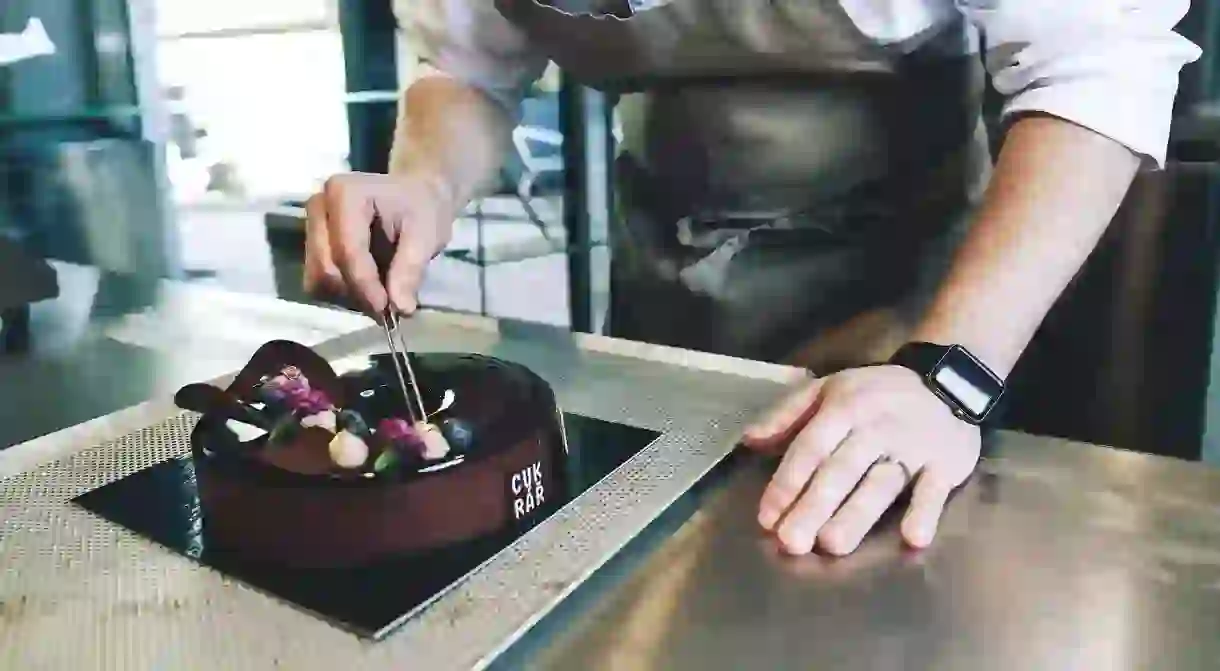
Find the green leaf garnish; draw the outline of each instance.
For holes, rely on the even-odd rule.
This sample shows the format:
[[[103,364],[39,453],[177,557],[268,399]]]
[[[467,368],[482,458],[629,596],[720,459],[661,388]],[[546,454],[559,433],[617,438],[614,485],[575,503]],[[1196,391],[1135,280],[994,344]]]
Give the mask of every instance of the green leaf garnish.
[[[376,459],[373,466],[373,470],[378,473],[381,473],[391,469],[398,465],[400,458],[396,451],[389,449],[385,449]]]
[[[283,444],[291,440],[300,431],[300,420],[295,417],[291,412],[278,421],[273,427],[268,439],[271,444]]]

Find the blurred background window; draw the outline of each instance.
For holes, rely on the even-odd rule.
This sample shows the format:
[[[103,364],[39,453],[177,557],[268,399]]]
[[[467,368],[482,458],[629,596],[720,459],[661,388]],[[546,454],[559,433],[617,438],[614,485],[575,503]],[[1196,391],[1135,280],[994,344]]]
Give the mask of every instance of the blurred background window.
[[[256,202],[273,201],[310,192],[323,176],[346,170],[348,149],[347,119],[344,104],[344,61],[335,0],[211,0],[204,2],[157,0],[157,63],[170,118],[169,168],[175,199],[182,204],[207,199],[236,199]]]

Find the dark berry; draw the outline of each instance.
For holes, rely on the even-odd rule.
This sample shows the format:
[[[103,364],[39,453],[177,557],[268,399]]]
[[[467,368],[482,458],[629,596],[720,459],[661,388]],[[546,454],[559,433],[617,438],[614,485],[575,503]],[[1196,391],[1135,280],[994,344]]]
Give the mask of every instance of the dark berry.
[[[359,413],[350,409],[345,409],[338,412],[337,417],[337,428],[342,431],[347,431],[362,438],[367,441],[372,433],[370,428],[367,423]]]
[[[439,426],[441,432],[445,439],[453,449],[461,451],[467,451],[472,447],[474,439],[474,433],[469,423],[455,418],[450,418],[441,422]]]
[[[277,405],[284,401],[287,397],[286,392],[278,387],[264,385],[258,388],[257,398],[261,401],[269,405]]]

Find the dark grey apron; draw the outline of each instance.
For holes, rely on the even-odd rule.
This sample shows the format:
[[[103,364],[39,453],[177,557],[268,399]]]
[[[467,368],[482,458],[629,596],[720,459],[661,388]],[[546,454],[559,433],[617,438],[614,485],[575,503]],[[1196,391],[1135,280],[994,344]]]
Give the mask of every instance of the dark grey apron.
[[[496,0],[501,13],[527,33],[532,43],[572,77],[616,96],[625,137],[615,164],[618,209],[612,232],[610,335],[762,360],[787,360],[810,340],[861,313],[884,306],[911,320],[923,305],[989,172],[990,158],[979,112],[982,76],[978,57],[961,57],[967,33],[961,23],[937,34],[914,37],[922,44],[882,47],[863,35],[836,0],[670,0],[624,18],[589,15],[600,0]]]

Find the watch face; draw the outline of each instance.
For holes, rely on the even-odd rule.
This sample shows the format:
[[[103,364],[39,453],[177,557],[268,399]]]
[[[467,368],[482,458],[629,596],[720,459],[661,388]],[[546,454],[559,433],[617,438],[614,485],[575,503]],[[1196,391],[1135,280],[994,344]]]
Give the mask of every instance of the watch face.
[[[944,393],[975,421],[983,420],[1003,392],[1003,383],[967,351],[957,345],[948,349],[930,377]]]

